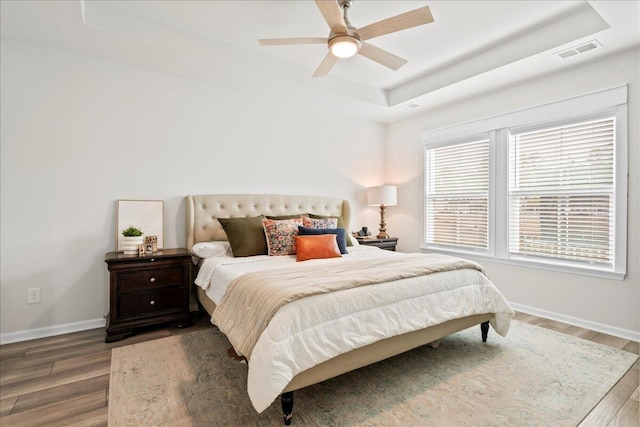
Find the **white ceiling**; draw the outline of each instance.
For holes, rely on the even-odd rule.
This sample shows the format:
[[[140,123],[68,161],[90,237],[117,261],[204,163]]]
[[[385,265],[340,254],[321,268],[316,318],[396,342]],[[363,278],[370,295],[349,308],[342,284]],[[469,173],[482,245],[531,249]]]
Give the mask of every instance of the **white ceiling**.
[[[311,100],[319,108],[327,108],[382,122],[391,122],[444,103],[450,103],[493,89],[640,45],[640,1],[399,1],[355,0],[348,14],[351,24],[360,27],[428,4],[434,17],[433,23],[372,39],[370,43],[408,60],[408,64],[395,72],[361,56],[340,60],[327,78],[311,78],[312,74],[326,54],[327,45],[258,46],[258,38],[326,37],[330,31],[313,1],[80,1],[6,1],[1,3],[1,37],[37,43],[173,75],[221,84],[228,88],[251,91],[266,96]],[[563,60],[552,54],[595,38],[603,47]]]

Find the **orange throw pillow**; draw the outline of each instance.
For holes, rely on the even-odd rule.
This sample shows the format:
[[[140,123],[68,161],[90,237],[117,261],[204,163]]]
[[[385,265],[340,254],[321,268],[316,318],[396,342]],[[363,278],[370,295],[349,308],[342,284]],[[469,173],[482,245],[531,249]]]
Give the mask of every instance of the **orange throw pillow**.
[[[303,261],[313,259],[317,259],[341,257],[335,234],[326,234],[324,235],[311,235],[295,236],[294,238],[296,243],[297,253],[297,261]]]

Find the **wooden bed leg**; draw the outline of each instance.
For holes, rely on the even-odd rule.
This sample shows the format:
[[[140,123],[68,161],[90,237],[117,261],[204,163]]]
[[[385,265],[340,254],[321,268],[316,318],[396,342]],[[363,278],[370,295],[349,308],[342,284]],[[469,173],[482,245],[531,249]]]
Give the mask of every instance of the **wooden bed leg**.
[[[294,402],[293,393],[291,390],[290,392],[286,392],[281,395],[281,407],[282,405],[284,424],[288,426],[291,424],[293,406]]]
[[[489,329],[489,321],[487,321],[480,324],[481,328],[482,340],[483,342],[487,342],[488,333]]]

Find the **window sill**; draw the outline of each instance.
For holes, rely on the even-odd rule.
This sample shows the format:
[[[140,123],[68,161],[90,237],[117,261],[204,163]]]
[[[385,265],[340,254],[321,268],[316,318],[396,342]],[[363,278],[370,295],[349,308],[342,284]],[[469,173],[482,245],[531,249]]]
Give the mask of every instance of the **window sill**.
[[[470,251],[447,249],[439,247],[427,246],[422,245],[420,249],[424,252],[434,252],[471,259],[479,262],[484,261],[509,265],[528,268],[555,271],[570,274],[575,274],[601,278],[606,279],[624,281],[626,274],[602,269],[583,267],[551,262],[543,262],[538,260],[528,259],[523,257],[515,258],[502,258],[493,256],[487,253],[476,251]]]

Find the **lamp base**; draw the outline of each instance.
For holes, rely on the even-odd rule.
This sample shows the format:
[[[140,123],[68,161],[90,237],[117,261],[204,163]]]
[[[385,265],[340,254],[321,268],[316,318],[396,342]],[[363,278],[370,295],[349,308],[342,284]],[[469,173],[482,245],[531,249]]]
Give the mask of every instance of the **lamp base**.
[[[380,224],[379,233],[376,237],[376,238],[381,239],[385,239],[389,238],[389,236],[386,231],[385,214],[385,205],[381,204],[383,205],[380,205],[380,212],[381,220]]]

